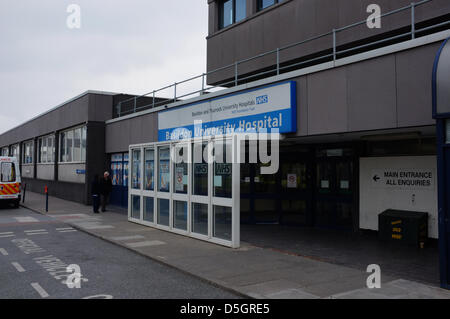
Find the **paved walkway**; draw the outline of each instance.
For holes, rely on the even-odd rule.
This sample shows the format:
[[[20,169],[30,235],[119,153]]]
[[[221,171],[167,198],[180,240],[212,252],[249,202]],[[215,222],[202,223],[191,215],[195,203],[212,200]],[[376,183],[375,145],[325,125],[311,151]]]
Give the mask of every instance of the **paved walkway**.
[[[24,206],[34,211],[54,217],[90,234],[121,246],[219,286],[252,298],[394,298],[450,298],[450,291],[394,277],[382,276],[382,289],[366,289],[367,272],[304,257],[291,255],[269,249],[260,248],[244,242],[239,249],[231,249],[128,222],[127,216],[122,213],[112,211],[95,215],[90,207],[52,197],[49,200],[49,212],[45,214],[45,196],[27,191]]]

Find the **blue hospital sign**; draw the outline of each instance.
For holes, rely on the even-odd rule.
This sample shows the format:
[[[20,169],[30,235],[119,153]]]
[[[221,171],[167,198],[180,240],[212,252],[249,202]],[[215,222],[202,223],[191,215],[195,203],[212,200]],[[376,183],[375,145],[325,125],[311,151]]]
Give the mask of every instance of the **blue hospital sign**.
[[[164,111],[158,113],[158,141],[178,140],[187,138],[245,132],[272,132],[287,133],[296,132],[297,128],[296,107],[296,82],[290,81],[253,90],[249,90],[236,94],[217,98]]]

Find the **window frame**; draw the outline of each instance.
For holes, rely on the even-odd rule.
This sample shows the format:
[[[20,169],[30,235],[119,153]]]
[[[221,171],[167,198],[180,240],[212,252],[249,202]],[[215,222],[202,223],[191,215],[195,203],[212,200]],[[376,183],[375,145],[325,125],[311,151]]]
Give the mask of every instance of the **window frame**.
[[[245,17],[238,21],[237,22],[236,15],[237,17],[236,5],[236,1],[238,0],[220,0],[219,3],[218,9],[219,13],[218,26],[220,31],[221,30],[230,27],[230,26],[246,19],[247,17],[247,5],[245,1]],[[229,25],[225,26],[224,23],[224,3],[228,1],[232,1],[232,21]]]
[[[49,135],[43,136],[38,138],[38,159],[37,163],[40,164],[54,164],[55,162],[55,135],[51,134]],[[45,146],[45,160],[43,160],[44,156],[44,144]],[[50,147],[49,141],[52,141],[51,145]]]
[[[257,0],[257,4],[256,9],[257,7],[257,12],[259,12],[267,9],[276,5],[285,1],[286,0],[273,0],[274,2],[274,3],[264,8],[263,7],[263,0]]]
[[[87,145],[87,128],[86,124],[84,124],[64,130],[59,132],[59,144],[60,146],[58,152],[59,164],[79,164],[86,163]],[[75,133],[77,130],[81,130],[81,137],[80,144],[79,148],[80,160],[74,160],[75,137]],[[70,150],[68,148],[69,143],[68,136],[72,136]],[[70,161],[66,160],[66,156],[68,157],[70,151]],[[85,138],[85,140],[82,139]]]
[[[34,164],[35,161],[34,156],[34,140],[28,140],[22,143],[22,159],[21,163],[24,165],[30,165]],[[28,151],[27,149],[28,147]]]

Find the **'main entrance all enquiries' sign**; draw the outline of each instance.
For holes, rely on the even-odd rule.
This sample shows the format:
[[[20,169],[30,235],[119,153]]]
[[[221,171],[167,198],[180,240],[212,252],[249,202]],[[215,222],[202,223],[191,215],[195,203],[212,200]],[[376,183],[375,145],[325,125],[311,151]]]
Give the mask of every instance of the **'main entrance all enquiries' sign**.
[[[297,128],[296,107],[296,83],[292,81],[247,91],[179,107],[158,113],[158,141],[178,140],[187,138],[218,135],[236,132],[272,132],[287,133],[296,132]]]

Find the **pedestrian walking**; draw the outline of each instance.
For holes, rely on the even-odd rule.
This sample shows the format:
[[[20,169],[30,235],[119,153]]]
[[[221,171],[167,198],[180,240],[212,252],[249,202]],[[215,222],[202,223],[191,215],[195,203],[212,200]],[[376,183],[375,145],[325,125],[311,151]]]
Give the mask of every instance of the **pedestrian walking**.
[[[101,180],[100,184],[101,200],[102,212],[106,212],[106,207],[109,201],[109,198],[112,191],[112,180],[111,180],[109,172],[105,172],[103,177]]]
[[[101,187],[100,189],[99,175],[95,175],[94,179],[92,180],[91,187],[92,200],[93,204],[93,209],[94,213],[99,213],[100,199]]]

